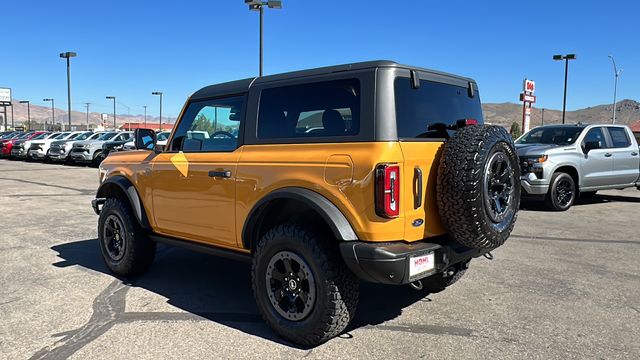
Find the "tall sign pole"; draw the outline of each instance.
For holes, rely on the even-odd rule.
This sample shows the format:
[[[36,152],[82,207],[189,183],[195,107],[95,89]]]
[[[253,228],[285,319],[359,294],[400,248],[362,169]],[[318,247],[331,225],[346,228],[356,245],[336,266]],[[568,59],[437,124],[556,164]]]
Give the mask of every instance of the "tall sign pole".
[[[8,106],[12,106],[12,102],[11,89],[9,88],[0,88],[0,106],[2,106],[4,111],[4,131],[7,131],[7,125],[8,127],[7,118],[7,111],[6,107]],[[12,124],[13,122],[13,106],[12,108]]]
[[[525,78],[523,82],[523,91],[520,95],[520,99],[523,103],[522,133],[524,134],[530,130],[530,121],[532,104],[536,102],[536,98],[534,94],[535,90],[535,81],[531,80]]]

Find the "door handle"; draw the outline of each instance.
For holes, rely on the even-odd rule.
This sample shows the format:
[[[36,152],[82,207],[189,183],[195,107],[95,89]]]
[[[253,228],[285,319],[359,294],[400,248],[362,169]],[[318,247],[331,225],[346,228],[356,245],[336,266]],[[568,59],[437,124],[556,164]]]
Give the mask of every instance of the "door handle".
[[[414,201],[414,209],[419,209],[422,205],[423,190],[422,189],[423,185],[423,181],[422,170],[418,167],[414,168],[415,185],[413,185],[417,187],[415,196]]]
[[[605,153],[604,156],[606,157],[610,157],[613,155],[610,153]]]
[[[227,170],[222,170],[224,171],[209,171],[208,175],[209,177],[213,177],[230,178],[231,176],[231,171]]]
[[[637,156],[638,154],[638,152],[632,152],[631,155],[633,156]]]

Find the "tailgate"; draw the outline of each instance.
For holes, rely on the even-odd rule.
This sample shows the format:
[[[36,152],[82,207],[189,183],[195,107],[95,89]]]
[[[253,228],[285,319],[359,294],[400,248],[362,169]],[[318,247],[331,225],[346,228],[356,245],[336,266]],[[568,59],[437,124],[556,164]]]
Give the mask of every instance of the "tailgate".
[[[401,202],[405,218],[405,240],[410,241],[420,240],[432,236],[444,234],[445,231],[439,219],[436,196],[436,189],[437,175],[440,152],[443,142],[433,141],[401,141],[400,144],[404,159],[401,182],[401,188],[404,189]],[[422,186],[420,191],[419,183],[420,173],[422,178]]]

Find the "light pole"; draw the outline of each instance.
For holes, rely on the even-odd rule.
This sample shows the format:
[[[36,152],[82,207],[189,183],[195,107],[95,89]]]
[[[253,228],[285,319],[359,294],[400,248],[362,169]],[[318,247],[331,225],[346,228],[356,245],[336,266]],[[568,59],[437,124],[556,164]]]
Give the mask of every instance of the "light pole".
[[[568,54],[566,55],[553,55],[553,60],[559,61],[560,60],[565,60],[565,68],[564,87],[563,108],[562,117],[562,121],[563,125],[565,123],[566,103],[567,90],[568,70],[568,66],[569,60],[575,60],[577,55],[573,54]]]
[[[162,131],[162,106],[163,92],[160,92],[156,91],[151,93],[153,94],[151,95],[155,95],[160,97],[159,118],[159,130]]]
[[[143,106],[144,110],[144,126],[146,129],[147,123],[147,105],[145,105]]]
[[[68,107],[68,126],[69,126],[68,130],[71,131],[71,106],[70,73],[70,58],[78,56],[77,55],[77,53],[73,52],[64,52],[59,54],[60,58],[62,58],[66,59],[67,69],[67,73]]]
[[[612,60],[614,71],[614,91],[613,104],[613,108],[612,113],[613,111],[612,119],[612,123],[615,124],[616,116],[616,105],[617,85],[618,77],[619,77],[622,71],[622,69],[618,70],[614,59],[612,55],[608,55],[608,57]]]
[[[22,101],[19,101],[19,103],[24,104],[26,103],[27,104],[28,112],[28,125],[27,127],[29,131],[31,130],[30,125],[30,101],[26,100]]]
[[[263,76],[263,15],[264,11],[263,8],[265,5],[269,8],[276,9],[282,9],[282,1],[271,0],[267,1],[253,0],[245,0],[245,2],[248,6],[250,11],[259,11],[260,19],[259,44],[259,76]]]
[[[52,118],[52,124],[56,123],[55,122],[55,116],[54,99],[52,98],[47,98],[42,100],[46,102],[51,102]],[[46,120],[45,121],[45,126],[44,131],[47,131],[47,127]]]
[[[86,108],[86,130],[88,131],[90,130],[89,125],[89,108],[91,104],[92,103],[86,102],[88,103],[84,103]]]
[[[116,97],[114,96],[106,96],[106,99],[111,100],[113,100],[113,107],[114,127],[114,131],[117,130],[116,119]]]

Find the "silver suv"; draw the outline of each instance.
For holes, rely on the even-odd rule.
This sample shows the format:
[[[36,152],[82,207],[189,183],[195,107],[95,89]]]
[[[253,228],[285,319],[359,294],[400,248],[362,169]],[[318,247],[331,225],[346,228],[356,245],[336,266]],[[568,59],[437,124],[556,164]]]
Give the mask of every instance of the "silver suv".
[[[108,141],[126,141],[133,138],[133,132],[117,132],[106,132],[95,139],[75,142],[70,152],[70,156],[73,161],[79,163],[91,163],[98,166],[102,160],[102,156],[101,156],[103,144]]]
[[[544,197],[547,205],[551,210],[564,211],[571,207],[578,194],[583,197],[594,196],[597,190],[610,189],[620,189],[640,186],[640,159],[638,145],[630,129],[623,125],[579,125],[550,125],[535,128],[523,135],[515,141],[521,166],[521,180],[523,195],[528,195]]]
[[[99,135],[90,131],[81,133],[73,139],[60,140],[56,140],[51,143],[49,151],[49,157],[51,161],[56,162],[62,162],[66,161],[70,159],[68,156],[73,145],[77,141],[89,140],[94,139]]]

